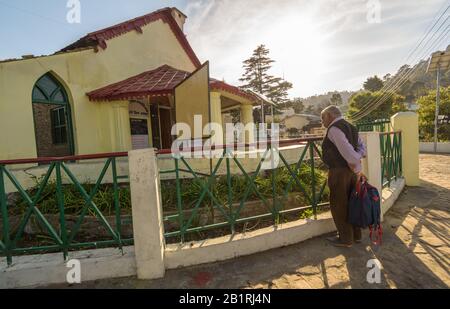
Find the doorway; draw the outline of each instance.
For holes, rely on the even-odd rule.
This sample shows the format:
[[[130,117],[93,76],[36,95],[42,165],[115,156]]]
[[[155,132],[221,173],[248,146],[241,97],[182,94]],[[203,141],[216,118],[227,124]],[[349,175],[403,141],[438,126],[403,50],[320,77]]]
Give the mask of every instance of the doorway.
[[[160,117],[161,135],[161,143],[162,149],[170,149],[172,146],[172,137],[171,133],[172,125],[171,110],[168,108],[161,108],[160,106],[159,113]]]
[[[148,109],[145,103],[140,101],[130,101],[129,109],[130,121],[131,137],[132,149],[135,150],[141,149],[145,149],[150,147],[149,133],[148,120],[149,114]]]

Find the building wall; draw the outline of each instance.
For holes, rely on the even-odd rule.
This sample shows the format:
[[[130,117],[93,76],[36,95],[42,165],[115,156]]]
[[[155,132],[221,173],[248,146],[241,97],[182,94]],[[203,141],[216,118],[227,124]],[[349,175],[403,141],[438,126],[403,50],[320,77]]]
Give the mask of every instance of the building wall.
[[[286,129],[293,128],[297,128],[298,130],[302,130],[304,126],[308,125],[309,124],[309,120],[305,117],[297,116],[293,116],[285,119],[283,122],[285,124],[286,128]]]
[[[159,20],[142,28],[143,35],[133,31],[107,41],[108,47],[96,53],[91,49],[17,61],[4,62],[0,64],[0,159],[15,159],[33,157],[37,157],[32,106],[32,90],[37,80],[43,75],[50,71],[65,86],[71,103],[75,150],[75,154],[85,154],[126,150],[122,145],[131,145],[130,141],[117,141],[114,119],[122,119],[126,115],[118,115],[112,117],[116,112],[129,114],[124,108],[113,109],[111,102],[90,102],[85,93],[157,67],[163,64],[167,64],[179,69],[193,72],[195,68],[168,25]]]

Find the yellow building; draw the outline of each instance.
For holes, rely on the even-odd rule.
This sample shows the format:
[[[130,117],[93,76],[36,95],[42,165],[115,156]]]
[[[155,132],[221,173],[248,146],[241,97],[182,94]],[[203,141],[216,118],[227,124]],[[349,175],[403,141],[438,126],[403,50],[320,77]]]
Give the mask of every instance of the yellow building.
[[[311,122],[315,122],[320,121],[320,117],[314,115],[304,114],[295,114],[286,117],[280,122],[287,130],[292,129],[297,129],[299,132],[303,132],[306,126],[308,126]]]
[[[0,61],[0,160],[36,157],[60,156],[123,151],[146,147],[167,148],[172,144],[171,126],[178,121],[192,124],[194,114],[201,114],[204,122],[222,122],[222,114],[238,107],[241,111],[241,121],[245,124],[253,121],[252,110],[256,102],[253,96],[235,87],[209,77],[208,62],[202,65],[189,44],[183,31],[186,16],[176,8],[165,8],[151,13],[87,35],[76,42],[49,56],[33,57]],[[201,131],[194,138],[205,138]],[[217,135],[215,140],[220,143],[223,137]]]

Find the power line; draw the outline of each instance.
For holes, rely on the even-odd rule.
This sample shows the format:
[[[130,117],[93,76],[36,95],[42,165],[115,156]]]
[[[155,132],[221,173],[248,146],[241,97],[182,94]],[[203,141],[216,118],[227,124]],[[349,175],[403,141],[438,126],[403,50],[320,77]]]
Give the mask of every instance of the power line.
[[[38,17],[45,20],[49,21],[53,23],[57,23],[59,25],[63,25],[67,27],[71,27],[68,24],[59,20],[51,18],[47,16],[41,15],[37,13],[31,11],[15,6],[9,4],[2,1],[0,1],[0,4],[8,8],[27,14],[33,16]]]
[[[372,106],[367,106],[362,110],[353,116],[352,118],[361,118],[360,115],[363,114],[367,114],[367,111],[371,111],[375,108],[384,103],[389,96],[394,92],[404,85],[415,72],[419,68],[416,64],[415,68],[412,68],[404,73],[401,77],[397,79],[395,83],[390,85],[389,89],[380,97],[373,103],[369,104]],[[446,37],[450,30],[450,25],[448,25],[444,31],[436,39],[430,47],[426,51],[424,54],[428,54],[435,48],[439,45],[440,39]]]
[[[390,83],[385,85],[381,90],[382,96],[370,102],[357,113],[351,117],[352,119],[361,118],[359,116],[369,110],[373,111],[373,107],[379,106],[378,102],[382,100],[388,94],[388,90],[390,92],[400,83],[414,72],[404,72],[402,77],[401,74],[394,84]],[[450,8],[450,4],[443,13],[439,17],[417,46],[419,46],[430,33],[433,28],[439,23],[439,21],[445,13]],[[425,47],[428,43],[434,36],[442,27],[448,19],[448,16],[445,21],[441,25],[433,34],[428,40],[428,42],[423,46]],[[422,59],[426,53],[421,55],[418,60]],[[411,52],[407,59],[413,54]],[[418,49],[415,47],[414,51]]]
[[[380,105],[379,103],[386,99],[390,96],[389,92],[399,87],[399,82],[401,87],[403,81],[414,73],[414,69],[405,72],[397,78],[394,84],[390,83],[383,86],[381,90],[382,96],[366,104],[361,110],[351,117],[352,120],[356,121],[362,118],[366,116],[367,112],[370,113],[375,108]],[[415,48],[409,53],[404,62],[408,62],[406,61],[416,52],[431,32],[433,30],[450,7],[450,5],[448,5],[438,18],[434,18],[435,22],[433,24],[419,41]],[[429,42],[439,31],[446,22],[450,16],[447,16],[443,23],[436,29],[431,37],[427,39],[427,43],[422,46],[422,50]],[[438,16],[441,10],[440,8],[436,16]],[[443,33],[445,33],[444,37],[447,36],[444,29]],[[423,58],[423,54],[419,59],[419,60]],[[438,38],[439,39],[442,35],[442,33]],[[430,46],[433,47],[434,43]],[[364,116],[360,115],[365,114]]]
[[[359,112],[352,116],[352,119],[360,119],[362,114],[366,115],[367,115],[367,112],[371,112],[375,108],[379,106],[381,102],[390,96],[392,91],[396,90],[403,85],[414,72],[414,69],[407,71],[401,73],[394,83],[394,84],[390,83],[386,88],[384,85],[382,92],[382,96],[369,103],[359,111]],[[445,38],[448,31],[446,32],[448,25],[445,31],[436,39],[428,49],[427,52],[419,57],[419,60],[423,58],[423,56],[427,54],[429,50],[434,48],[436,41],[439,43],[439,40],[442,36],[443,33]],[[436,31],[429,40],[434,37],[437,32]],[[441,25],[437,31],[444,25],[445,21]],[[429,43],[427,42],[425,46]]]
[[[407,82],[408,82],[410,77],[414,74],[419,67],[417,64],[414,69],[413,67],[408,71],[392,85],[391,85],[389,90],[385,91],[386,92],[373,103],[369,103],[370,106],[367,106],[351,117],[355,121],[356,121],[366,116],[376,108],[381,105],[385,103],[389,98],[391,96],[401,87]],[[432,45],[428,47],[424,54],[428,54],[432,52],[440,44],[442,39],[446,38],[446,37],[450,31],[450,23],[446,28],[435,40]]]

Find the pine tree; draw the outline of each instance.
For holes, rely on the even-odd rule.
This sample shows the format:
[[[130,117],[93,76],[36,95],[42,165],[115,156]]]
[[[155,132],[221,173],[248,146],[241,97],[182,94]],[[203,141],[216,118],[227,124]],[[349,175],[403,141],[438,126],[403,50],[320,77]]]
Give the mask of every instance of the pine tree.
[[[240,81],[244,83],[241,88],[255,91],[266,96],[272,101],[277,104],[282,104],[288,102],[288,90],[292,88],[292,84],[286,81],[281,78],[270,75],[268,71],[271,69],[272,65],[275,61],[269,57],[269,50],[263,45],[259,45],[253,52],[252,57],[251,57],[243,62],[244,73]]]

